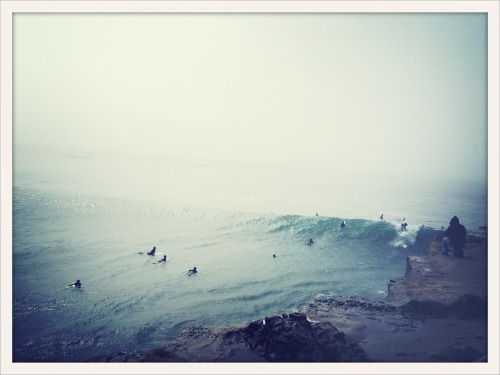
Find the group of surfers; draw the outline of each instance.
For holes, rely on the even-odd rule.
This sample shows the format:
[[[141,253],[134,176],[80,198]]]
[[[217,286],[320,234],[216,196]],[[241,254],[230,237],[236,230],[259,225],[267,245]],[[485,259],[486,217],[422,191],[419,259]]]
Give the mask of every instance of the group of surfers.
[[[406,218],[403,218],[403,222],[401,225],[401,230],[403,231],[407,231],[407,227],[408,225],[406,222]],[[346,221],[344,220],[339,224],[340,229],[344,229],[346,226]],[[313,239],[311,237],[307,243],[308,246],[312,246],[314,243]],[[380,220],[384,220],[384,215],[382,214],[381,213]],[[315,216],[319,216],[317,212],[315,215]]]
[[[70,284],[68,284],[68,287],[74,287],[78,289],[81,289],[82,285],[80,280],[78,280],[74,283]],[[193,275],[197,273],[197,268],[193,266],[193,269],[188,270],[188,274],[189,276]],[[153,247],[151,251],[147,252],[146,254],[150,256],[155,256],[156,248],[157,247]],[[158,263],[167,262],[167,257],[165,254],[162,259],[153,263]],[[139,254],[143,255],[143,252],[139,252]]]
[[[81,284],[80,280],[75,281],[77,282],[67,285],[70,286],[74,286],[74,287],[79,289],[81,288]],[[156,250],[156,246],[154,246],[150,251],[146,253],[149,256],[155,256]],[[188,270],[188,274],[189,276],[193,275],[197,273],[197,268],[193,266],[193,269]],[[403,219],[403,224],[402,222],[401,227],[402,231],[406,231],[407,225],[408,225],[405,221],[405,219]],[[155,263],[166,263],[167,261],[167,256],[163,254],[163,258]],[[346,226],[346,222],[344,219],[340,224],[340,229],[344,229]],[[315,243],[311,237],[307,243],[308,246],[311,246]],[[383,213],[380,217],[381,220],[383,220]],[[273,254],[273,258],[275,258],[277,254]],[[143,255],[143,252],[139,252],[139,254]],[[316,216],[320,216],[317,214],[316,212]]]
[[[147,251],[147,255],[151,256],[155,256],[156,248],[156,246],[154,246],[148,253]],[[188,270],[188,275],[192,275],[197,273],[197,268],[195,267],[192,269]],[[154,263],[158,263],[167,262],[167,257],[165,254],[162,259]],[[142,254],[141,252],[138,254]]]

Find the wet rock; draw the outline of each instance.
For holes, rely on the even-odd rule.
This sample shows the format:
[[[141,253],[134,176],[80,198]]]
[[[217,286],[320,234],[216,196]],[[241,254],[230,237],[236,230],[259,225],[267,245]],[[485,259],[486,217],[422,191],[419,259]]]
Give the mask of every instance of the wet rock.
[[[485,353],[482,353],[475,349],[469,346],[465,346],[455,342],[446,349],[442,351],[438,352],[434,352],[430,354],[430,358],[436,361],[443,362],[475,362],[484,358],[485,358]]]
[[[416,300],[412,300],[401,307],[402,312],[407,314],[414,319],[420,320],[424,320],[428,318],[442,318],[446,317],[449,313],[449,306],[435,301],[430,301],[426,300],[422,301]]]
[[[456,315],[462,319],[487,318],[487,304],[486,300],[478,296],[470,294],[465,294],[456,301],[451,304],[450,309],[452,313]]]
[[[316,323],[309,322],[306,315],[301,313],[293,313],[286,317],[273,317],[265,319],[266,325],[255,322],[250,323],[243,331],[246,335],[244,339],[249,348],[267,361],[276,362],[329,362],[342,361],[346,362],[359,361],[368,361],[367,357],[363,350],[356,345],[347,345],[344,333],[339,331],[330,322]]]
[[[247,334],[252,334],[260,329],[264,324],[262,320],[256,320],[258,321],[253,321],[249,323],[243,331]]]
[[[484,238],[480,236],[476,235],[467,235],[466,240],[467,242],[478,243],[480,243],[479,244],[483,242]]]

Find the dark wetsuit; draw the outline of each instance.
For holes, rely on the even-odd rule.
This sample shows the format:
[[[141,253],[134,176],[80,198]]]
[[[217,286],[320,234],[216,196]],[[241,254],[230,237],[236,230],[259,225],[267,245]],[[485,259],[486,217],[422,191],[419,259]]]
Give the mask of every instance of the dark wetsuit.
[[[149,255],[154,256],[155,255],[156,247],[152,247],[154,248],[149,252],[146,254]]]
[[[466,234],[466,229],[463,225],[459,223],[458,217],[454,216],[450,222],[450,226],[446,229],[445,233],[445,237],[448,237],[451,241],[454,248],[454,255],[460,255],[462,252],[462,248],[465,242]]]
[[[78,279],[77,282],[76,282],[72,284],[67,285],[69,286],[74,286],[76,288],[81,288],[81,283]]]

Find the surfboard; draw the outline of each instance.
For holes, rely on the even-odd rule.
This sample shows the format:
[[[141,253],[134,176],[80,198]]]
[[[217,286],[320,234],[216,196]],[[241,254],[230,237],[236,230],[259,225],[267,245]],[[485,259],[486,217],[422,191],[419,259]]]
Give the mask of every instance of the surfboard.
[[[161,260],[163,259],[163,258],[160,260],[152,263],[153,264],[164,263],[169,262],[169,258],[167,256],[166,261]]]
[[[77,291],[84,292],[85,290],[84,288],[80,287],[81,288],[76,288],[76,286],[72,285],[66,285],[65,288],[70,289],[76,290]]]

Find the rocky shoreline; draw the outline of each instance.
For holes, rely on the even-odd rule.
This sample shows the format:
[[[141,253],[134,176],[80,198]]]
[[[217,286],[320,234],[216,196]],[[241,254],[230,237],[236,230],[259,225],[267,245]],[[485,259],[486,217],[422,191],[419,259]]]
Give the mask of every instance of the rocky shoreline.
[[[245,325],[229,325],[218,327],[195,327],[184,330],[175,339],[158,348],[138,353],[119,353],[91,358],[86,362],[487,362],[487,341],[488,331],[487,308],[487,235],[468,235],[463,259],[440,255],[442,232],[438,232],[423,256],[408,256],[405,276],[389,281],[387,298],[382,301],[372,301],[351,297],[320,297],[296,313],[273,316],[251,322]]]

